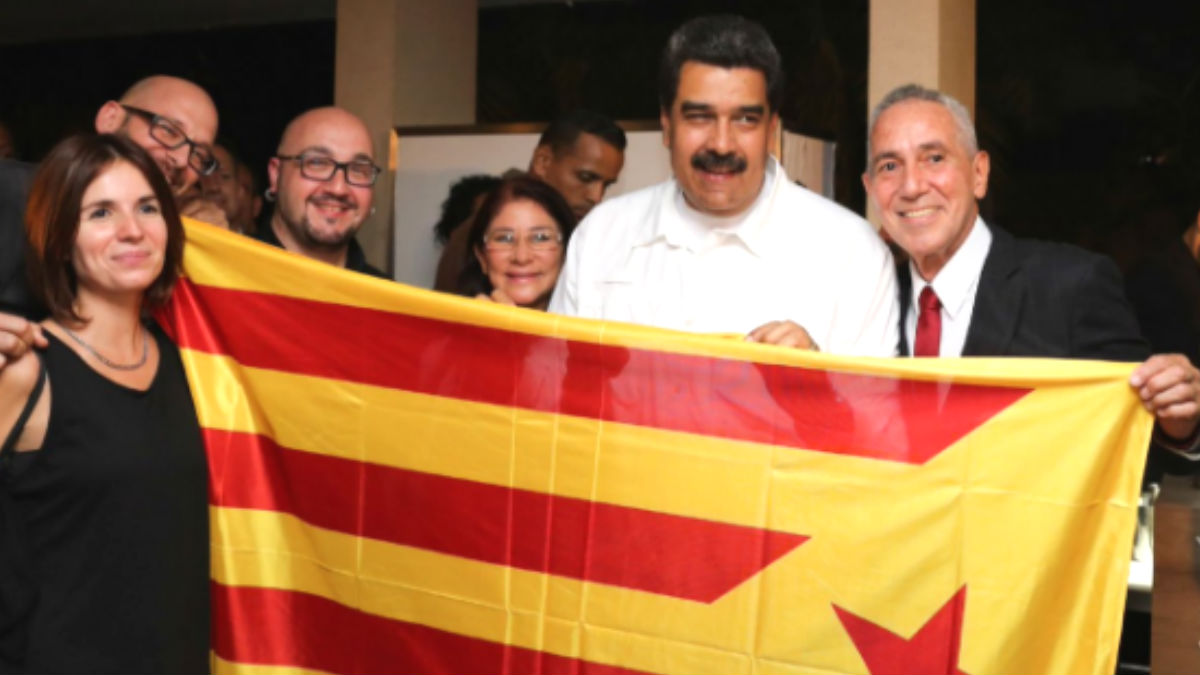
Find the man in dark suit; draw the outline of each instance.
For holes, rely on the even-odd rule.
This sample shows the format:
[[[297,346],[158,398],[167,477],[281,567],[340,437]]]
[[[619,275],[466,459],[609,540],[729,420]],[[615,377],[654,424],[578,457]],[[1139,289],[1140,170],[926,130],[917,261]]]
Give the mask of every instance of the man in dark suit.
[[[1182,354],[1151,355],[1124,294],[1119,272],[1110,260],[1072,246],[1018,239],[982,221],[976,202],[986,194],[989,165],[987,153],[979,150],[967,110],[945,94],[909,84],[892,91],[872,112],[869,129],[869,159],[863,182],[889,236],[912,258],[901,270],[900,354],[922,356],[1029,356],[1141,361],[1130,381],[1145,405],[1156,417],[1155,446],[1188,455],[1197,449],[1197,428],[1200,421],[1200,373]]]

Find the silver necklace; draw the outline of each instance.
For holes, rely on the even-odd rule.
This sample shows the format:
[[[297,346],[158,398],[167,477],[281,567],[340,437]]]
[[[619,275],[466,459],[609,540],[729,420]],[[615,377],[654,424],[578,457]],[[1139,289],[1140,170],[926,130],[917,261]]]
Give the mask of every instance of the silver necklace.
[[[123,364],[112,361],[102,355],[94,348],[74,332],[60,323],[59,325],[67,334],[71,338],[78,344],[84,348],[99,361],[106,366],[115,370],[128,371],[136,370],[145,364],[148,358],[148,337],[147,332],[143,326],[143,345],[142,354],[137,362],[129,364]]]

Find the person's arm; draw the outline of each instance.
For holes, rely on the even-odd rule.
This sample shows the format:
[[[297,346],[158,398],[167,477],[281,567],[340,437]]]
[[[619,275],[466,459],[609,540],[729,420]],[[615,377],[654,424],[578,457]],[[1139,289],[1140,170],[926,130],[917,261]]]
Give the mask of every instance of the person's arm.
[[[1097,256],[1084,274],[1076,277],[1080,284],[1074,299],[1067,297],[1065,306],[1073,312],[1072,331],[1073,355],[1090,358],[1143,361],[1130,378],[1130,385],[1156,420],[1153,446],[1192,459],[1200,459],[1200,434],[1196,433],[1200,423],[1200,372],[1183,354],[1159,354],[1146,357],[1150,349],[1143,339],[1133,310],[1126,297],[1120,272],[1109,259]]]
[[[1196,434],[1200,421],[1200,372],[1183,354],[1159,354],[1151,357],[1136,370],[1130,378],[1130,384],[1136,390],[1144,405],[1156,418],[1155,440],[1167,449],[1187,456],[1191,459],[1200,459],[1200,434]]]

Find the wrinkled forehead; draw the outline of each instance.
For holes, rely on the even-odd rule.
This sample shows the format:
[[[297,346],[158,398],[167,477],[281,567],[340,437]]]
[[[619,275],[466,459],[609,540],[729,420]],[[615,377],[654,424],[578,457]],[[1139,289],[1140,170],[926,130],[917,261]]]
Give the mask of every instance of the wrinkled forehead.
[[[161,86],[147,89],[126,98],[122,103],[150,111],[177,124],[194,142],[210,146],[215,139],[217,128],[217,112],[206,95],[199,91],[184,87]]]
[[[370,137],[364,128],[350,120],[341,121],[331,120],[329,121],[315,121],[301,125],[291,130],[281,145],[281,154],[292,155],[307,152],[327,155],[339,161],[348,161],[352,159],[375,159]]]
[[[869,140],[872,156],[909,150],[935,147],[969,154],[965,141],[951,112],[940,104],[926,101],[903,101],[888,108],[880,114]]]

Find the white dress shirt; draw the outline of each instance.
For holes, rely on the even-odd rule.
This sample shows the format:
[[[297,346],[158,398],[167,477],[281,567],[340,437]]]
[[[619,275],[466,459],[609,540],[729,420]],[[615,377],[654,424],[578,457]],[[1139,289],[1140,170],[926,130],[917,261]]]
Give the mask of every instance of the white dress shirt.
[[[898,337],[894,270],[890,253],[871,226],[852,212],[791,182],[775,159],[770,160],[761,192],[749,209],[733,218],[714,218],[689,207],[674,179],[601,203],[586,217],[572,237],[549,309],[553,313],[629,322],[695,332],[743,335],[770,321],[790,320],[804,327],[822,350],[840,354],[894,356]]]
[[[921,293],[926,286],[931,286],[941,303],[941,329],[939,357],[960,357],[962,353],[971,319],[980,277],[992,240],[992,235],[983,220],[977,217],[971,230],[961,246],[930,283],[921,278],[914,263],[910,261],[909,270],[912,281],[912,291],[905,323],[907,342],[910,347],[910,355],[914,348],[916,328],[920,312],[919,299]]]

